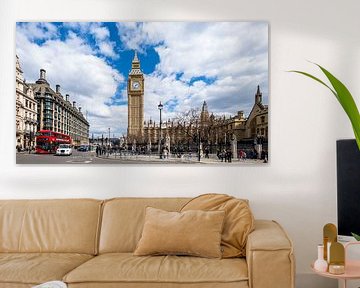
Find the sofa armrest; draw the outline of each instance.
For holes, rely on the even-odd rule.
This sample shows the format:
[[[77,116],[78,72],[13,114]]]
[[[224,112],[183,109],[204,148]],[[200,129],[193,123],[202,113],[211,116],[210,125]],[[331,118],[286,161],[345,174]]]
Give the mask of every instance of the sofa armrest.
[[[249,281],[249,288],[266,288],[270,287],[283,288],[295,288],[294,277],[295,262],[293,252],[293,246],[291,241],[282,227],[277,222],[268,220],[255,220],[255,229],[248,237],[246,251],[246,258],[248,267]]]

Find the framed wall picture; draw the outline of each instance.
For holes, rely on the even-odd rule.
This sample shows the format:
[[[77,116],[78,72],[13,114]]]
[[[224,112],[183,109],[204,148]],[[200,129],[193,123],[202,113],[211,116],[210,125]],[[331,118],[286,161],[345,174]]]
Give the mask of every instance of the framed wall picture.
[[[270,157],[269,148],[269,37],[268,22],[50,22],[17,22],[16,30],[16,164],[174,164],[247,165],[268,163]]]

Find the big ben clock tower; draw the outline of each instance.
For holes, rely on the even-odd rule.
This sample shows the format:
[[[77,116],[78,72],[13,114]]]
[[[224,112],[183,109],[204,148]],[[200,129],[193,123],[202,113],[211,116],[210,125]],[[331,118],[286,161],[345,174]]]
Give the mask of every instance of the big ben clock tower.
[[[144,110],[144,77],[142,72],[140,68],[140,62],[137,56],[136,50],[132,64],[132,68],[129,74],[127,90],[128,94],[128,129],[127,134],[130,139],[139,139],[143,134]]]

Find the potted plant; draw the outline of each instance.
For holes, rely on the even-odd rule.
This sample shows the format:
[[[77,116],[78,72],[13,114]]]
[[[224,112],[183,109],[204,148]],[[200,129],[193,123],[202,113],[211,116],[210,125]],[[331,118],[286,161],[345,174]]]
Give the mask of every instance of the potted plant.
[[[298,73],[306,76],[320,83],[329,89],[334,95],[342,106],[350,121],[353,129],[357,145],[360,152],[360,116],[359,111],[353,98],[351,94],[344,84],[323,67],[315,63],[325,75],[329,81],[332,87],[324,82],[318,78],[306,72],[295,70],[289,71],[291,72]],[[360,241],[360,235],[353,233],[351,233],[354,238],[358,241]]]
[[[358,235],[354,233],[352,233],[352,236],[358,241],[360,241],[360,235]]]

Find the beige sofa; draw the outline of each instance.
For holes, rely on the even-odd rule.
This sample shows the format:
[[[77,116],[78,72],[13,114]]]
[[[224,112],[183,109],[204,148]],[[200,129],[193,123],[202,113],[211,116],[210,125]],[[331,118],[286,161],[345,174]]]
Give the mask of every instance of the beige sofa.
[[[0,200],[0,287],[28,287],[51,280],[61,280],[67,283],[69,287],[79,288],[106,287],[133,288],[137,287],[158,288],[206,288],[239,288],[243,287],[260,288],[294,288],[294,259],[291,241],[278,223],[267,220],[255,220],[255,230],[248,236],[246,258],[217,259],[183,256],[133,256],[133,252],[141,235],[143,223],[145,207],[150,206],[170,211],[177,211],[190,199],[184,198],[117,198],[104,201],[88,199],[44,200]]]

